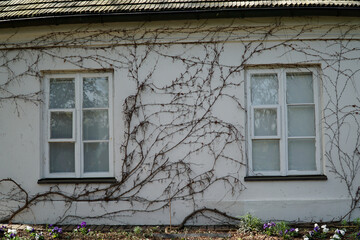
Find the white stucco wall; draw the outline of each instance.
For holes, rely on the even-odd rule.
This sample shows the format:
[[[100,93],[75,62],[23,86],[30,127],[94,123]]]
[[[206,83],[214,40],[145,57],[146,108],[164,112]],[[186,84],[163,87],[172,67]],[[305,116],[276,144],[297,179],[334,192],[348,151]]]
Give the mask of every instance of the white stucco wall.
[[[336,116],[328,116],[330,109],[336,111],[336,107],[342,108],[355,104],[359,106],[360,90],[359,54],[360,48],[360,18],[319,18],[265,19],[228,19],[212,21],[200,21],[184,22],[180,21],[154,22],[141,27],[147,29],[181,28],[177,34],[163,35],[159,41],[167,42],[166,47],[156,47],[161,53],[174,55],[186,52],[184,58],[201,57],[205,54],[204,46],[211,47],[214,40],[224,40],[224,49],[219,60],[221,64],[235,66],[243,61],[242,57],[247,55],[250,49],[255,49],[266,28],[253,34],[245,32],[253,27],[275,23],[279,24],[272,35],[267,37],[262,43],[270,49],[255,54],[246,62],[246,66],[259,65],[314,64],[322,73],[322,93],[319,97],[323,116],[327,116],[328,123],[337,121]],[[230,173],[243,181],[244,190],[231,194],[229,188],[222,183],[216,183],[203,194],[196,196],[197,208],[205,207],[218,209],[237,217],[249,213],[266,220],[307,221],[329,221],[338,219],[348,212],[351,201],[345,182],[329,169],[329,154],[331,147],[328,142],[335,134],[324,124],[321,131],[323,149],[321,153],[322,171],[329,179],[322,181],[311,180],[305,181],[265,181],[245,182],[243,178],[248,174],[245,166],[240,168],[230,163],[216,165],[216,174],[222,175]],[[54,185],[48,184],[40,185],[36,182],[43,177],[43,105],[24,101],[2,100],[0,106],[0,179],[12,178],[32,195],[46,191]],[[79,66],[64,61],[60,56],[88,56],[97,55],[113,59],[123,59],[120,54],[129,57],[126,45],[112,46],[112,52],[95,49],[45,47],[41,49],[56,56],[45,54],[38,55],[37,49],[17,49],[32,40],[51,45],[53,40],[39,41],[39,37],[54,32],[66,32],[72,29],[76,31],[87,29],[93,31],[120,30],[137,26],[140,23],[110,23],[103,25],[72,25],[29,27],[0,30],[0,43],[14,49],[8,52],[3,47],[2,52],[8,54],[6,59],[2,54],[0,60],[2,64],[12,55],[20,54],[23,60],[11,62],[9,67],[15,74],[22,74],[30,65],[34,72],[65,70],[80,70]],[[125,127],[123,109],[123,103],[128,96],[136,92],[136,86],[129,76],[127,66],[115,67],[101,60],[97,62],[89,59],[83,61],[82,66],[89,69],[114,68],[113,76],[114,110],[114,155],[115,177],[121,180],[121,163],[123,155],[121,148],[124,138]],[[85,217],[122,209],[131,209],[137,207],[122,202],[97,203],[82,202],[74,204],[68,209],[64,206],[63,200],[37,204],[14,218],[13,222],[36,223],[49,223],[58,221],[64,214]],[[217,102],[212,111],[213,115],[238,127],[244,137],[236,143],[228,146],[226,153],[242,162],[247,164],[246,141],[246,112],[238,108],[233,101],[225,98]],[[156,64],[152,77],[153,81],[160,86],[169,83],[178,77],[184,70],[182,65],[167,58],[158,58],[157,54],[153,54],[138,73],[143,80]],[[169,224],[169,208],[149,213],[128,213],[124,216],[110,216],[100,220],[86,219],[91,224]],[[345,123],[340,130],[341,148],[344,152],[358,160],[360,156],[353,153],[359,133],[356,121],[360,121],[359,114],[354,117],[345,119]],[[28,73],[5,87],[10,92],[17,94],[41,91],[43,86],[42,80]],[[206,31],[186,35],[182,27],[186,25],[191,26],[221,27],[226,26],[244,26],[243,30],[238,29],[229,35],[222,32],[206,37]],[[241,68],[228,80],[240,85],[235,87],[226,89],[227,93],[238,98],[242,106],[246,106],[244,78],[245,70]],[[194,204],[187,202],[177,201],[171,204],[172,224],[180,223],[184,217],[194,211]],[[209,157],[207,151],[191,157],[191,161],[196,163],[199,172],[208,167]],[[166,101],[166,97],[160,94],[146,93],[142,96],[145,102],[157,102]],[[160,185],[151,184],[140,194],[149,198],[155,197]],[[11,203],[3,199],[7,196],[1,196],[0,216],[5,216]],[[190,149],[180,148],[172,152],[170,156],[174,161]],[[3,66],[0,71],[0,85],[8,80],[9,71]],[[59,184],[61,192],[69,193],[73,192],[73,184]],[[101,42],[94,40],[90,42],[85,42],[84,46],[96,46],[109,43],[107,38]],[[353,193],[360,184],[360,175],[358,171],[353,180]],[[351,73],[351,81],[341,80],[347,78],[338,75],[339,69]],[[0,183],[0,193],[9,193],[9,184]],[[216,70],[211,84],[218,85],[222,83],[216,78],[221,74]],[[287,42],[287,48],[280,44],[275,48],[271,47],[294,37],[297,39]],[[339,24],[354,27],[345,34]],[[340,53],[347,57],[340,62],[333,61]],[[338,155],[335,151],[331,157],[338,164]],[[175,41],[195,43],[185,45],[172,43]],[[36,67],[30,64],[40,55]],[[208,223],[208,220],[200,218],[198,224]],[[340,93],[335,90],[343,90],[342,97],[336,100]],[[138,54],[146,48],[139,45]],[[359,217],[359,209],[351,217]],[[159,123],[172,119],[160,118]],[[68,36],[63,41],[71,41],[72,36]],[[128,39],[121,44],[132,43]],[[5,92],[0,92],[0,96],[7,96]],[[67,219],[63,223],[71,222],[75,220]],[[91,183],[88,187],[99,186]],[[240,36],[248,35],[245,40]],[[339,38],[347,38],[340,42]],[[141,29],[137,34],[141,35]]]

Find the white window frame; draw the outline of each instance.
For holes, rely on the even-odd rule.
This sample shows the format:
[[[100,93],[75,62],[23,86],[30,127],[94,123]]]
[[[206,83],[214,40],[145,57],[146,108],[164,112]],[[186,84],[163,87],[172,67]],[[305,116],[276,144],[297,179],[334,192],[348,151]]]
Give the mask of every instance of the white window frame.
[[[46,74],[44,78],[44,103],[43,120],[44,146],[44,157],[42,173],[44,178],[81,178],[114,177],[114,158],[113,135],[113,73],[65,73],[63,74]],[[104,140],[109,143],[109,172],[92,172],[84,173],[84,163],[83,142],[92,142],[91,140],[82,140],[83,127],[82,122],[83,109],[82,104],[83,96],[82,85],[85,77],[107,77],[109,89],[108,109],[109,131],[109,140]],[[50,78],[74,78],[75,82],[75,109],[49,109],[50,99],[49,100],[50,88]],[[50,168],[49,143],[52,142],[75,142],[75,172],[73,173],[66,172],[50,173]],[[50,122],[51,112],[56,112],[59,111],[67,111],[73,113],[73,139],[50,139]],[[102,142],[102,140],[94,140],[94,142]],[[104,108],[90,108],[93,109],[106,109]]]
[[[320,103],[320,87],[319,70],[316,68],[275,68],[266,69],[260,68],[262,69],[248,69],[245,74],[246,82],[247,119],[247,144],[248,166],[248,176],[277,176],[300,175],[316,175],[322,173],[322,159],[321,154],[322,150],[321,125],[321,116],[319,107]],[[315,137],[310,137],[315,139],[315,158],[316,170],[310,171],[288,170],[288,129],[287,110],[286,95],[286,73],[311,73],[313,78],[313,83],[314,103],[313,103],[315,110]],[[252,150],[252,139],[274,139],[279,140],[280,171],[253,171]],[[251,98],[251,74],[277,74],[278,78],[278,104],[270,105],[252,105]],[[255,136],[254,131],[254,109],[258,108],[262,109],[266,108],[277,109],[277,126],[278,136],[275,137],[271,136]],[[293,138],[298,138],[302,139],[307,137],[304,136],[300,137],[290,137]],[[300,104],[290,104],[293,105],[306,105],[302,103]]]

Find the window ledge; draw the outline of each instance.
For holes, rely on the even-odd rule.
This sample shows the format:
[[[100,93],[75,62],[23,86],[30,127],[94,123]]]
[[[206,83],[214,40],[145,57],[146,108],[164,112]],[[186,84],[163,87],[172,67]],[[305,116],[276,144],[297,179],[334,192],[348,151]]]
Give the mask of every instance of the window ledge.
[[[327,176],[323,175],[290,175],[288,176],[248,176],[244,178],[244,181],[298,181],[317,180],[327,180]]]
[[[112,177],[105,177],[103,178],[47,178],[39,179],[37,183],[40,184],[75,184],[82,183],[86,184],[93,183],[115,183],[117,182],[116,178]]]

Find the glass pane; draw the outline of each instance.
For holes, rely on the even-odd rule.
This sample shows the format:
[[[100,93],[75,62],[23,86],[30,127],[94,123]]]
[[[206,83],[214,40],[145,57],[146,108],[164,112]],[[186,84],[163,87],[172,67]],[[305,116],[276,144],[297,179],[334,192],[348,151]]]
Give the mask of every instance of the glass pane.
[[[278,82],[277,75],[275,74],[256,74],[251,76],[251,94],[252,104],[255,105],[273,104],[277,104],[278,102]]]
[[[295,74],[287,74],[287,103],[314,103],[313,83],[312,74],[313,73],[297,73]]]
[[[255,136],[276,136],[277,134],[277,110],[275,109],[254,109],[254,126],[255,126],[254,130]]]
[[[315,123],[314,106],[288,106],[288,135],[291,136],[315,136]]]
[[[54,139],[59,138],[72,138],[72,128],[73,124],[72,119],[72,112],[51,112],[51,122],[50,126],[51,130],[50,131],[50,138]]]
[[[75,88],[74,79],[50,79],[50,109],[69,108],[74,108],[75,106]]]
[[[84,143],[84,172],[108,172],[109,170],[109,149],[108,144],[107,142],[104,142],[100,143]]]
[[[109,139],[109,131],[108,114],[108,110],[84,110],[83,113],[83,140],[105,140]]]
[[[83,78],[83,107],[85,108],[104,107],[108,107],[108,96],[109,92],[108,81],[107,77],[97,77],[93,78]]]
[[[50,153],[50,173],[67,172],[75,172],[75,156],[74,152],[75,150],[74,143],[49,143]]]
[[[279,140],[253,140],[252,143],[252,150],[253,170],[256,171],[279,171],[280,169],[280,165],[279,144]]]
[[[289,170],[294,170],[305,171],[316,170],[315,155],[315,140],[313,139],[289,139],[288,142],[288,150],[289,166]]]

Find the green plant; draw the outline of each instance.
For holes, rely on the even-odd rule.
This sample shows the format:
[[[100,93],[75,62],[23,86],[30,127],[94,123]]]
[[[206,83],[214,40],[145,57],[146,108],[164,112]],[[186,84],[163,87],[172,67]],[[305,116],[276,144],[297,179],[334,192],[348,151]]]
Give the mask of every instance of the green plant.
[[[16,237],[17,231],[14,229],[8,229],[7,233],[4,234],[7,239],[18,239],[17,235]]]
[[[60,238],[62,234],[63,233],[62,228],[60,228],[56,226],[55,226],[52,224],[49,225],[48,224],[46,228],[49,233],[49,237],[50,236],[53,238]]]
[[[357,218],[353,220],[353,224],[359,227],[360,227],[360,217]]]
[[[281,236],[285,239],[292,239],[299,236],[299,232],[298,228],[290,228],[287,222],[282,221],[278,223],[277,223],[275,227],[275,230],[279,236]]]
[[[278,232],[276,227],[276,223],[274,222],[267,222],[269,223],[265,223],[263,226],[263,229],[268,236],[272,236],[277,235]]]
[[[240,217],[239,230],[245,232],[256,232],[261,230],[262,225],[262,221],[258,218],[253,216],[249,213],[245,215]]]
[[[140,235],[142,231],[142,228],[138,226],[134,227],[133,231],[136,235]]]
[[[316,223],[315,222],[313,230],[309,231],[307,235],[304,236],[304,240],[317,239],[324,239],[326,238],[328,233],[330,229],[325,226],[327,225],[322,225],[320,228],[319,225]],[[336,239],[336,235],[337,237],[336,233],[332,238],[332,239]]]
[[[157,226],[155,227],[150,227],[145,229],[144,233],[144,237],[148,238],[148,237],[152,238],[154,233],[154,232],[158,232],[159,231],[159,227]]]
[[[284,238],[285,239],[293,239],[294,237],[298,237],[299,233],[298,230],[299,232],[298,228],[290,228],[286,222],[282,221],[277,223],[273,222],[265,223],[263,226],[263,228],[266,234],[270,236],[280,236]]]
[[[286,229],[282,236],[283,236],[284,239],[294,239],[295,237],[299,237],[299,232],[298,228],[289,228],[291,229]]]
[[[346,226],[348,225],[348,223],[345,219],[341,221],[341,225]]]
[[[75,230],[74,228],[74,232],[79,232],[83,234],[84,235],[86,235],[91,232],[91,229],[90,228],[86,228],[86,222],[82,222],[80,225],[79,224]]]
[[[355,232],[351,234],[351,239],[360,240],[360,228],[358,232]]]
[[[283,233],[288,229],[289,229],[289,227],[287,223],[283,221],[279,222],[275,225],[277,226],[275,227],[278,232],[282,234]]]
[[[43,240],[45,239],[42,232],[38,233],[36,232],[34,228],[30,226],[26,226],[26,229],[25,229],[30,235],[31,239],[39,240]],[[62,230],[60,227],[60,229],[58,227],[57,233],[59,233],[59,229],[61,234]],[[53,229],[55,229],[54,227]],[[55,230],[54,231],[55,233]]]
[[[0,239],[4,236],[7,231],[7,230],[6,226],[1,226],[0,229]]]
[[[338,240],[343,239],[346,232],[346,231],[345,229],[341,229],[343,230],[336,229],[333,236],[332,235],[331,239],[336,240]]]

